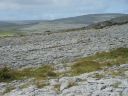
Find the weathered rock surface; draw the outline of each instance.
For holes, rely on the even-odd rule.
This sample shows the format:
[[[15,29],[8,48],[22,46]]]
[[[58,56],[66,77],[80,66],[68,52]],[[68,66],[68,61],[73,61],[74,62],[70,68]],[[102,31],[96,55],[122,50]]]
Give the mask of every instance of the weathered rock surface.
[[[124,47],[128,47],[128,24],[124,24],[126,25],[117,26],[113,26],[109,28],[107,28],[96,30],[93,29],[89,30],[74,31],[68,32],[62,32],[47,34],[33,35],[21,37],[14,37],[4,38],[0,38],[0,65],[6,65],[6,64],[12,67],[26,67],[37,66],[43,64],[58,64],[72,61],[76,59],[77,58],[88,56],[100,51],[106,51],[113,48]]]
[[[109,68],[107,68],[107,71],[104,71],[104,70],[88,73],[82,74],[78,76],[68,77],[64,77],[57,79],[50,79],[49,82],[51,83],[43,88],[38,89],[40,88],[35,87],[37,86],[32,82],[32,79],[22,81],[14,81],[8,84],[6,83],[0,83],[0,89],[6,89],[7,85],[14,86],[15,86],[15,88],[11,90],[7,93],[2,94],[2,91],[1,94],[3,96],[128,96],[128,81],[127,74],[124,73],[128,71],[128,64],[124,64],[120,66],[116,66]],[[112,72],[114,71],[123,70],[123,73],[115,76],[113,76],[113,74],[106,73],[108,70]],[[96,77],[96,73],[97,74],[105,76],[101,78]],[[55,89],[56,85],[60,85],[58,90]],[[25,86],[26,84],[29,86],[23,87],[25,88],[19,86],[22,86],[24,82]],[[31,82],[33,83],[30,83]],[[28,83],[30,84],[27,84]]]
[[[96,30],[95,29],[66,32],[54,32],[49,34],[45,33],[46,34],[43,33],[32,35],[20,37],[16,37],[0,38],[0,67],[6,65],[10,66],[14,68],[28,67],[39,66],[42,64],[55,64],[56,68],[55,67],[56,71],[60,72],[64,72],[71,69],[70,68],[63,65],[64,64],[68,62],[74,61],[76,58],[85,57],[89,55],[95,54],[96,52],[107,51],[113,48],[126,47],[128,48],[128,24],[123,24],[125,25],[118,26],[118,25]],[[88,73],[82,74],[78,76],[66,77],[64,76],[52,79],[46,80],[46,81],[48,85],[44,86],[42,87],[44,88],[38,88],[38,87],[32,78],[25,80],[16,80],[12,82],[6,83],[0,83],[0,96],[128,96],[128,64],[124,64],[119,66],[114,66],[110,68],[107,68],[104,70]],[[117,72],[120,70],[124,70],[120,73],[122,74],[114,75],[107,72]],[[100,78],[95,74],[102,75]]]

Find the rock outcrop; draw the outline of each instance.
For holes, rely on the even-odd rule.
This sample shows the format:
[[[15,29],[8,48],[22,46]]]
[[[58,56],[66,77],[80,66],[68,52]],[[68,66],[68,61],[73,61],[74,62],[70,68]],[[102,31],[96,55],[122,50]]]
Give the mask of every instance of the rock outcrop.
[[[10,66],[14,68],[25,67],[39,66],[43,64],[56,64],[65,63],[73,61],[77,58],[85,57],[89,55],[95,54],[96,52],[107,51],[113,48],[126,47],[128,47],[128,24],[123,24],[125,25],[120,25],[112,26],[108,28],[99,29],[97,30],[93,29],[87,30],[81,30],[77,31],[50,33],[51,34],[41,33],[36,35],[32,35],[20,37],[16,37],[0,38],[0,65],[6,65]]]

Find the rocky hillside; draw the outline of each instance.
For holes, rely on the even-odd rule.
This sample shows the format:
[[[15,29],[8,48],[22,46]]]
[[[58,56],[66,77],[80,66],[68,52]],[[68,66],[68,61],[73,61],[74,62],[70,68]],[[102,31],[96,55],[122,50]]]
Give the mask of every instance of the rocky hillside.
[[[128,16],[123,16],[125,17],[121,17],[115,18],[110,20],[92,24],[86,27],[82,27],[57,31],[49,31],[51,30],[43,31],[37,31],[37,30],[30,34],[24,35],[9,35],[9,33],[3,34],[6,36],[0,36],[0,96],[128,96]],[[27,29],[32,28],[31,26]]]
[[[90,25],[85,28],[88,29],[93,29],[91,28],[97,29],[101,29],[102,28],[111,26],[116,25],[122,25],[128,23],[128,16],[120,16],[122,17],[113,18],[113,19],[102,22],[97,23],[93,24]]]
[[[0,64],[1,66],[6,64],[12,67],[21,67],[32,66],[36,66],[44,64],[53,64],[64,63],[73,61],[78,58],[84,57],[90,55],[91,55],[97,52],[111,50],[109,49],[123,47],[128,47],[128,24],[124,24],[122,25],[110,26],[110,27],[97,30],[93,29],[88,30],[84,30],[65,32],[57,32],[53,33],[49,32],[37,34],[29,35],[31,36],[16,37],[0,38]]]
[[[128,71],[123,71],[125,72],[117,75],[114,75],[114,72],[116,73],[117,72],[120,70],[128,70],[128,64],[127,64],[116,67],[112,67],[105,70],[107,71],[99,71],[88,73],[82,74],[78,76],[72,77],[65,77],[57,79],[53,79],[49,80],[50,84],[50,85],[40,89],[38,88],[34,85],[29,85],[30,84],[32,83],[32,80],[27,80],[15,81],[9,84],[8,86],[14,86],[17,88],[15,89],[11,89],[9,90],[14,90],[2,96],[127,96],[128,94]],[[1,83],[0,85],[1,91],[7,90],[6,89],[7,87],[6,83]],[[28,87],[27,86],[23,88],[21,87],[24,86],[26,85],[24,84],[28,84]],[[112,71],[113,73],[111,73]],[[109,74],[106,74],[107,73]]]
[[[128,92],[128,63],[128,48],[119,48],[108,51],[109,52],[104,52],[98,53],[94,55],[82,58],[77,60],[73,63],[67,63],[52,65],[45,65],[40,67],[34,68],[26,68],[21,70],[6,68],[8,67],[2,68],[0,70],[0,96],[52,96],[98,96],[96,95],[103,96],[127,96]]]
[[[59,19],[50,21],[50,23],[58,23],[73,24],[88,24],[86,25],[96,23],[98,22],[101,22],[109,20],[113,18],[119,17],[127,15],[128,14],[124,14],[112,13],[107,13],[109,14],[105,13],[107,14],[92,14],[79,16],[66,18]]]
[[[80,16],[73,17],[60,19],[52,20],[31,20],[15,21],[0,21],[0,32],[19,32],[17,33],[22,32],[28,33],[33,32],[37,32],[52,31],[56,31],[62,29],[68,29],[77,28],[85,26],[89,24],[94,24],[92,23],[100,22],[112,19],[113,18],[119,17],[122,16],[127,16],[127,14],[123,14],[113,13],[111,13],[106,14],[92,14]]]

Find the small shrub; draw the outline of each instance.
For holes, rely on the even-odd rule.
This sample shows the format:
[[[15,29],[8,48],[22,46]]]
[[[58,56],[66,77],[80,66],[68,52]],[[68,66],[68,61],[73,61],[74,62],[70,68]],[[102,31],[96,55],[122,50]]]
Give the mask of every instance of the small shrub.
[[[54,77],[58,76],[57,75],[55,72],[51,71],[50,73],[50,70],[47,74],[47,76]]]
[[[0,70],[0,82],[12,80],[16,79],[15,72],[13,70],[6,67],[5,67],[1,69]]]

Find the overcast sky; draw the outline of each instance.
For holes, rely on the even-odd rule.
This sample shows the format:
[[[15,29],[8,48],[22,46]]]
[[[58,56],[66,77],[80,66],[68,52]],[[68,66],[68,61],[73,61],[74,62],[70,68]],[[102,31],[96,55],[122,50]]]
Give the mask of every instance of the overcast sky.
[[[128,13],[128,0],[0,0],[0,20],[12,20],[33,19],[52,19],[68,17],[77,16],[87,14],[105,13]]]

